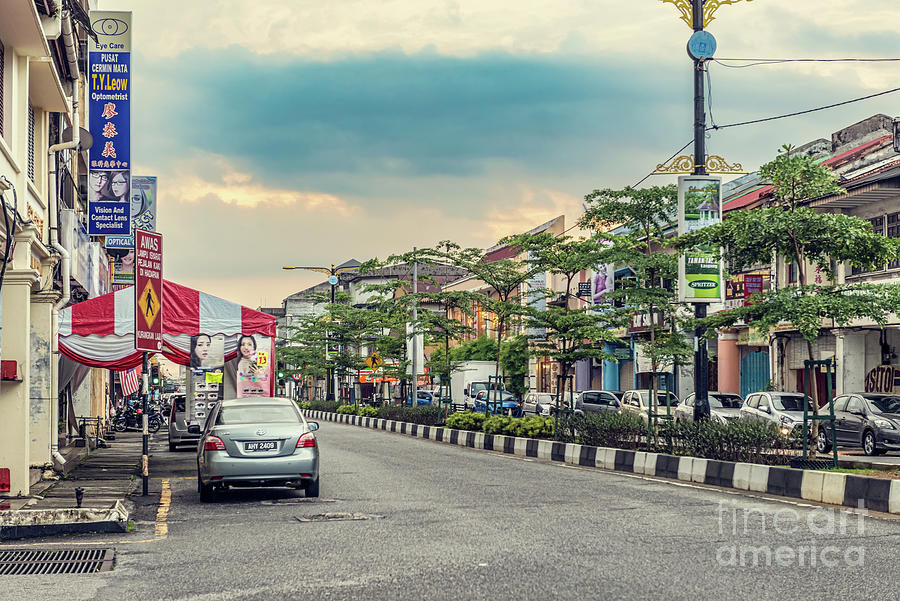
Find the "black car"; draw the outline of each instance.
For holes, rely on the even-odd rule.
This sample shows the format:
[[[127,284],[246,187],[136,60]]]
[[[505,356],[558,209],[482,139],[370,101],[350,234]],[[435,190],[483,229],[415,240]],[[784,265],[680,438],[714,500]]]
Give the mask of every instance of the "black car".
[[[838,445],[860,446],[867,455],[881,454],[888,450],[900,450],[900,395],[872,393],[852,393],[839,396],[834,400],[835,418],[835,434]],[[832,446],[830,425],[826,422],[822,422],[819,429],[817,447],[820,452],[829,452]],[[826,406],[822,411],[828,411]]]

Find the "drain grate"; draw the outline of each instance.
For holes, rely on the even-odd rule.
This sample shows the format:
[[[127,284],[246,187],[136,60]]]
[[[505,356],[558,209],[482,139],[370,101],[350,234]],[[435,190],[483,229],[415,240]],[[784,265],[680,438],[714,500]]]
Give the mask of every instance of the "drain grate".
[[[325,513],[303,516],[295,516],[295,519],[300,522],[317,522],[340,521],[359,521],[382,518],[382,516],[370,514],[346,513]]]
[[[48,550],[34,549],[0,549],[0,575],[61,574],[85,574],[112,571],[115,559],[115,548],[77,548]]]

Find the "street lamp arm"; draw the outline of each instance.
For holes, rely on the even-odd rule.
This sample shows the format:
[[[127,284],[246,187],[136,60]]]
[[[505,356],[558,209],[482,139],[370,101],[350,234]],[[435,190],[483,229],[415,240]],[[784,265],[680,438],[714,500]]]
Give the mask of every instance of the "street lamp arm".
[[[288,266],[283,266],[282,269],[287,270],[299,269],[312,271],[324,273],[330,275],[332,269],[323,267],[299,266]]]

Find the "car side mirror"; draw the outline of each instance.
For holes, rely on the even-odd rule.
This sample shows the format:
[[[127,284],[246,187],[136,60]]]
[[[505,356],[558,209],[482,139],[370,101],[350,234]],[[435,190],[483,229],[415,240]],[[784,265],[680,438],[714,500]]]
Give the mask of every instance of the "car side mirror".
[[[318,422],[313,421],[309,421],[308,424],[310,431],[316,431],[320,428]]]

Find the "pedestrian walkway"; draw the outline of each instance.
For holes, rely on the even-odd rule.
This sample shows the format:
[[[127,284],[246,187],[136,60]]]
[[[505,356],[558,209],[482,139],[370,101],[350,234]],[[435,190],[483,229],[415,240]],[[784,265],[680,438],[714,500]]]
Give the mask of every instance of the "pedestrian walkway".
[[[45,480],[32,487],[31,499],[15,508],[32,509],[56,509],[76,507],[76,487],[83,490],[82,507],[102,509],[112,507],[117,500],[122,500],[140,483],[139,470],[142,447],[142,435],[138,432],[117,433],[116,439],[107,442],[108,447],[95,449],[64,477],[48,488]]]

